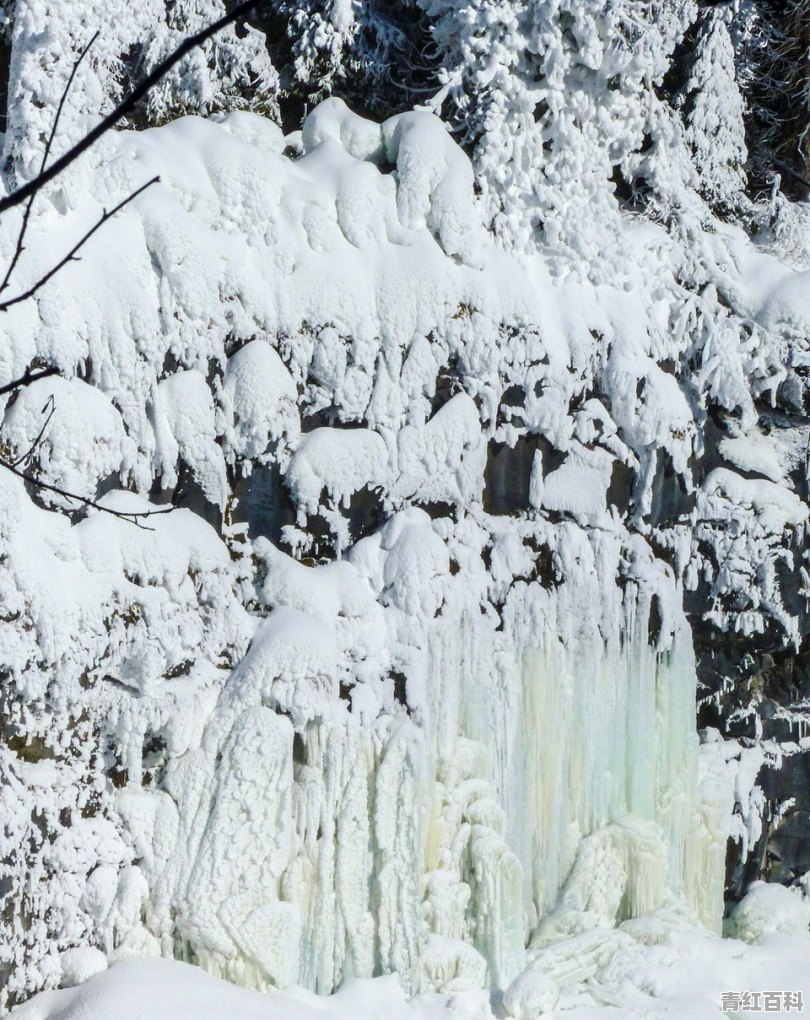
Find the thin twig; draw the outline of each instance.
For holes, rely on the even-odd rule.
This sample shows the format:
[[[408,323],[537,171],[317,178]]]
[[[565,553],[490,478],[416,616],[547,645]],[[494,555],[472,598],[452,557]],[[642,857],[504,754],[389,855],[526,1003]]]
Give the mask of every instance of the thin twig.
[[[0,290],[5,288],[22,251],[24,236],[30,214],[30,203],[40,190],[69,166],[128,114],[169,71],[190,52],[252,9],[261,0],[245,0],[217,21],[185,40],[140,83],[93,129],[49,167],[45,166],[50,146],[68,89],[79,64],[96,37],[92,39],[75,64],[62,98],[43,159],[41,173],[0,201],[0,214],[28,200],[29,204],[24,214],[23,225],[15,253]],[[144,518],[173,512],[177,507],[172,506],[158,510],[139,512],[119,511],[36,478],[1,456],[0,464],[19,478],[38,489],[49,491],[85,506],[127,521],[145,530],[154,530],[141,523]],[[77,243],[63,259],[25,292],[1,304],[0,311],[31,297],[69,262],[74,260],[78,251],[102,225],[147,188],[159,180],[157,176],[131,194],[110,211],[104,210],[102,217]],[[58,373],[57,368],[52,367],[33,373],[29,367],[22,377],[0,387],[0,396],[30,384],[35,381]]]
[[[10,307],[28,299],[36,293],[57,273],[71,261],[77,261],[76,254],[85,244],[108,220],[152,185],[159,182],[160,178],[155,176],[125,198],[109,211],[105,209],[99,219],[83,236],[64,257],[27,290],[4,302],[0,302],[0,312],[5,311]]]
[[[49,408],[49,413],[36,438],[27,451],[12,462],[14,467],[16,467],[30,458],[36,450],[42,441],[45,432],[52,419],[55,412],[55,402],[52,393],[43,408],[43,412]]]
[[[59,374],[59,369],[52,366],[39,371],[32,372],[30,367],[26,369],[25,373],[20,377],[11,381],[0,388],[0,397],[15,390],[26,387],[34,382],[44,378]]]
[[[787,173],[802,184],[807,188],[810,189],[810,180],[795,170],[788,164],[778,159],[773,160],[775,166]]]
[[[79,67],[99,35],[97,30],[75,62],[61,96],[48,139],[45,146],[38,176],[42,175],[46,168],[48,157],[50,153],[68,94]],[[0,294],[7,289],[11,277],[24,249],[24,242],[34,201],[39,189],[31,193],[25,209],[13,256],[10,262],[0,287]]]
[[[262,0],[245,0],[231,11],[212,24],[186,39],[144,79],[105,117],[85,136],[41,173],[0,201],[0,214],[24,202],[64,170],[137,106],[141,99],[181,60],[190,52],[255,7]]]
[[[134,524],[145,530],[154,530],[141,523],[142,519],[174,512],[178,507],[171,506],[156,510],[138,512],[134,511],[129,512],[117,510],[99,503],[95,500],[70,492],[59,487],[48,483],[18,468],[15,464],[0,456],[0,465],[13,473],[17,477],[39,489],[43,489],[79,503],[86,507],[95,509]]]

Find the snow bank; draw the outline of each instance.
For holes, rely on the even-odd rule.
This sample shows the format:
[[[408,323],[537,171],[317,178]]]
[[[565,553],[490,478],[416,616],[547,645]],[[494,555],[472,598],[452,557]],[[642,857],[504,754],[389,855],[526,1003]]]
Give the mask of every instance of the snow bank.
[[[400,1020],[426,1015],[423,1009],[409,1005],[394,978],[354,982],[331,999],[323,999],[299,989],[264,995],[219,981],[184,963],[162,959],[118,964],[80,989],[46,993],[12,1013],[18,1020],[51,1020],[57,1016],[70,1020],[83,1016],[90,1020],[114,1016],[118,1020],[208,1020],[229,1017],[251,1020],[279,1020],[293,1016],[306,1020],[333,1016],[337,1019],[347,1016],[375,1018],[382,1012]],[[439,1007],[435,1010],[438,1016],[452,1017],[451,1009]]]
[[[806,1003],[810,994],[804,963],[810,943],[808,935],[767,935],[752,944],[713,938],[676,917],[663,914],[627,923],[619,933],[597,932],[593,945],[602,945],[601,960],[589,981],[560,987],[551,976],[530,970],[514,982],[504,995],[502,1013],[513,1020],[537,1020],[541,1017],[565,1017],[574,1020],[643,1020],[686,1015],[703,1020],[723,1020],[723,994],[755,992],[777,992],[781,1004],[783,992],[801,993]],[[294,1015],[300,1018],[376,1018],[383,1015],[402,1020],[417,1017],[423,1020],[489,1020],[502,1012],[492,1010],[484,994],[451,987],[408,1000],[395,978],[348,981],[338,994],[324,999],[297,988],[263,995],[223,983],[177,961],[152,960],[118,964],[76,989],[42,993],[12,1013],[15,1020],[137,1020],[208,1020],[228,1016],[248,1020],[276,1020]]]

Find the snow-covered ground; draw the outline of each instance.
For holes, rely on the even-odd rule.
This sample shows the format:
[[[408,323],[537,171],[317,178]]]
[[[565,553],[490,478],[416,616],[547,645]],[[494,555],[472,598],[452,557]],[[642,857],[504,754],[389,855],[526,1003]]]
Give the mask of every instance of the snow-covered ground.
[[[524,1020],[682,1020],[716,1020],[769,1013],[797,1016],[810,1001],[810,935],[798,931],[802,921],[783,904],[767,903],[768,920],[750,944],[733,938],[721,939],[665,914],[626,924],[617,931],[593,931],[557,953],[557,963],[522,975],[501,999],[476,988],[451,994],[424,993],[409,999],[395,976],[348,980],[335,996],[318,996],[300,988],[260,993],[223,982],[175,960],[143,960],[118,963],[75,988],[41,993],[11,1013],[12,1020],[319,1020],[486,1020],[491,1017]],[[569,983],[560,988],[560,977],[566,969]]]

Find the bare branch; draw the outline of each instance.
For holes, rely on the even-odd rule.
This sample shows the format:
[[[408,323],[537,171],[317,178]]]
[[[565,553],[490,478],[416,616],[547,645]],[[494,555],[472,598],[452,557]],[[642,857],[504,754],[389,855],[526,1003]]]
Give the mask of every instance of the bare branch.
[[[48,159],[68,94],[79,67],[92,46],[98,37],[100,31],[97,31],[75,61],[59,102],[49,136],[44,150],[38,177],[45,171]],[[14,254],[10,262],[0,287],[0,293],[6,290],[21,255],[24,250],[24,243],[33,204],[39,189],[35,189],[31,194],[27,202],[17,239]]]
[[[59,374],[59,369],[52,366],[39,371],[32,371],[30,367],[26,369],[25,373],[20,377],[0,387],[0,396],[30,385],[34,382],[44,378]]]
[[[787,173],[810,190],[810,180],[795,170],[788,164],[778,159],[773,160],[775,166]]]
[[[67,95],[79,66],[97,37],[97,32],[76,60],[60,101],[38,175],[0,201],[0,214],[27,201],[13,257],[0,286],[0,293],[5,290],[22,253],[33,201],[41,189],[69,166],[128,114],[168,72],[190,52],[255,7],[261,0],[245,0],[223,17],[185,40],[123,99],[113,111],[101,120],[97,126],[48,167],[47,161]],[[52,409],[31,449],[13,463],[0,455],[0,465],[35,488],[52,492],[80,505],[100,511],[150,530],[141,520],[149,517],[173,512],[176,507],[140,512],[119,511],[41,480],[17,466],[30,457],[40,442],[53,413]],[[60,261],[24,292],[0,304],[0,312],[30,298],[70,261],[74,261],[80,249],[114,215],[160,179],[156,177],[147,182],[108,211],[104,210],[100,218]],[[38,372],[27,369],[23,376],[0,387],[0,396],[31,384],[36,380],[58,374],[58,369],[50,367]]]
[[[85,506],[135,524],[145,530],[154,530],[141,523],[141,520],[154,516],[172,513],[179,508],[171,506],[160,509],[140,512],[135,511],[129,512],[117,510],[99,503],[95,500],[73,493],[39,479],[16,466],[17,462],[10,462],[0,455],[0,466],[4,467],[17,477],[39,489],[44,489]]]
[[[186,39],[124,98],[99,124],[46,169],[0,201],[0,214],[24,202],[69,166],[136,107],[142,98],[179,62],[190,52],[223,29],[237,20],[258,4],[261,0],[242,0],[234,9],[212,24]]]
[[[55,412],[55,402],[52,393],[43,408],[43,413],[47,410],[49,411],[48,415],[37,436],[27,451],[16,459],[12,466],[16,467],[30,458],[40,445],[44,436],[46,430],[52,419]]]
[[[21,470],[19,466],[30,458],[40,445],[56,409],[52,394],[43,407],[43,413],[48,410],[47,416],[37,436],[27,451],[12,461],[0,455],[0,466],[4,467],[15,475],[36,488],[50,491],[72,501],[134,524],[146,530],[153,530],[142,524],[141,520],[149,517],[173,512],[178,507],[170,506],[162,509],[139,512],[119,511],[82,496],[46,482],[25,471]],[[54,374],[53,371],[41,374]]]
[[[28,299],[36,293],[57,273],[71,261],[77,261],[76,254],[86,243],[108,220],[152,185],[161,179],[157,176],[148,181],[125,198],[109,211],[105,209],[99,219],[83,236],[66,255],[27,290],[4,302],[0,302],[0,312],[5,311],[10,307]]]

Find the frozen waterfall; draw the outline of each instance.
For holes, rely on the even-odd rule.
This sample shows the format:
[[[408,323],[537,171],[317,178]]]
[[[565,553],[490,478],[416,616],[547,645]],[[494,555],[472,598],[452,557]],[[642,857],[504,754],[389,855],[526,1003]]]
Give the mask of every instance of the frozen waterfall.
[[[545,534],[568,567],[560,585],[511,580],[500,617],[484,615],[468,570],[444,574],[435,609],[410,611],[376,603],[377,625],[391,634],[407,665],[407,691],[396,679],[382,712],[359,676],[340,678],[340,650],[326,622],[297,608],[277,603],[209,718],[200,746],[169,763],[162,792],[122,790],[119,807],[143,850],[142,866],[150,892],[142,937],[177,943],[182,955],[216,974],[257,987],[297,983],[327,993],[349,977],[395,972],[411,991],[508,986],[545,947],[563,938],[614,925],[680,898],[694,918],[717,930],[721,920],[725,831],[698,792],[698,745],[694,727],[695,672],[689,632],[679,611],[672,577],[639,545],[627,550],[616,537],[597,539],[574,527]],[[424,569],[424,549],[438,539],[431,522],[410,512],[410,524],[393,519],[375,550],[359,549],[336,578],[331,567],[308,567],[322,607],[336,586],[334,628],[345,643],[362,639],[370,606],[347,607],[345,592],[355,584],[388,578],[388,592],[407,588],[410,570]]]

